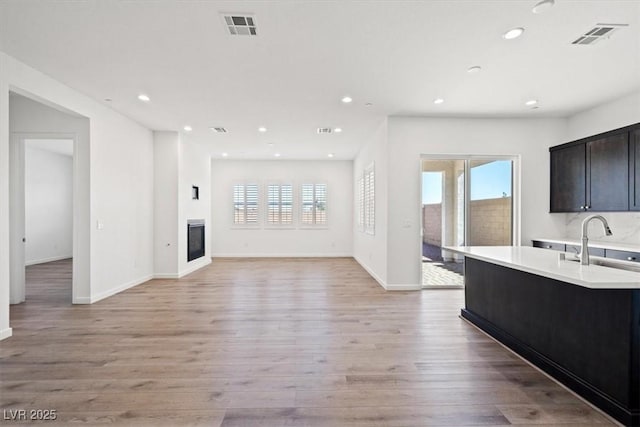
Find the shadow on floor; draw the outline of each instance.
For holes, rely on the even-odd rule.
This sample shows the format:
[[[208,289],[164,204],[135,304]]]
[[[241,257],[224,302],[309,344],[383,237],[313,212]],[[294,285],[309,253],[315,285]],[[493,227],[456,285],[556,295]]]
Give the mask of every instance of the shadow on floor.
[[[436,245],[428,244],[423,242],[422,247],[422,251],[423,261],[438,261],[442,262],[443,260],[441,253],[441,247]]]
[[[441,255],[441,247],[425,243],[423,243],[422,252],[423,257],[422,270],[422,285],[428,287],[440,287],[463,286],[464,282],[463,275],[463,264],[458,262],[445,262]]]

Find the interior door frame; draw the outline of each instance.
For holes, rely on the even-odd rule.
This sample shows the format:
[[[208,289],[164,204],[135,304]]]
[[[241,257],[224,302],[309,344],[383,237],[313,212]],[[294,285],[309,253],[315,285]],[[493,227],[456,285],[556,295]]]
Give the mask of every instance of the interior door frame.
[[[79,192],[77,181],[79,163],[77,154],[78,136],[74,133],[33,133],[11,132],[10,137],[10,203],[9,211],[10,221],[10,304],[20,304],[26,300],[25,255],[25,218],[26,214],[25,203],[25,140],[38,139],[64,139],[73,141],[73,191],[73,220],[72,253],[73,259],[72,292],[69,304],[73,303],[77,290],[77,256],[79,236],[79,228],[77,224]]]
[[[422,162],[426,160],[460,160],[465,161],[464,176],[465,193],[464,214],[464,234],[465,246],[469,240],[468,227],[469,217],[468,212],[470,200],[470,188],[471,183],[470,170],[470,162],[474,160],[507,160],[512,161],[512,246],[520,246],[521,240],[521,155],[515,155],[461,154],[421,154],[419,161],[419,193],[420,201],[419,205],[420,213],[420,235],[424,226],[422,214],[422,174],[423,170],[422,166]],[[422,266],[422,238],[420,238],[418,251],[420,263]]]

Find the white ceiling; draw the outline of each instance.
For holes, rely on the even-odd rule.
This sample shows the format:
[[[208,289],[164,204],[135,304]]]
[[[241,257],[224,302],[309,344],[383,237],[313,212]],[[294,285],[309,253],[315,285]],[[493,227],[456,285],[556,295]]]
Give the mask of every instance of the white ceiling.
[[[640,89],[640,1],[602,1],[556,0],[555,7],[541,15],[531,13],[536,1],[507,0],[385,1],[126,1],[104,0],[55,1],[9,0],[0,3],[0,49],[155,130],[180,130],[187,124],[195,128],[185,138],[208,144],[214,157],[228,151],[230,158],[272,158],[277,151],[285,158],[325,158],[332,151],[337,159],[351,159],[386,115],[514,117],[566,116]],[[258,37],[227,35],[220,12],[253,13],[258,29]],[[597,23],[629,23],[609,39],[592,46],[575,46],[570,43]],[[512,27],[526,27],[525,35],[509,42],[500,36]],[[316,135],[316,127],[343,127],[342,134]],[[540,99],[539,109],[531,110],[523,104],[530,98]],[[213,134],[208,126],[225,126],[228,134]],[[484,68],[479,74],[467,74],[466,69],[476,64]],[[348,106],[339,102],[343,95],[351,95],[355,101]],[[136,100],[139,93],[149,94],[150,104]],[[431,102],[439,96],[446,100],[439,106]],[[264,135],[257,131],[259,125],[269,128]]]

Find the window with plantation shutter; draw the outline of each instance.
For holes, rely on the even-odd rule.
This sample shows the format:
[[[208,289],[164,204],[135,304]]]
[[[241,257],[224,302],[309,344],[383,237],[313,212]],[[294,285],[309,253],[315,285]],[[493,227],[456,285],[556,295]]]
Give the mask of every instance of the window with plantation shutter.
[[[291,184],[267,184],[267,223],[270,225],[293,225],[293,189]]]
[[[300,221],[303,226],[323,226],[327,225],[327,185],[323,183],[319,184],[302,184],[301,189],[301,217]]]
[[[375,234],[376,226],[376,204],[375,200],[376,194],[376,182],[374,165],[372,164],[362,172],[362,178],[358,178],[358,229],[368,234]]]
[[[257,184],[235,184],[233,188],[234,213],[234,217],[233,221],[234,225],[259,226],[259,193]]]
[[[375,174],[373,168],[370,168],[367,174],[366,193],[366,212],[365,231],[368,233],[373,234],[375,229]]]
[[[364,231],[364,196],[365,190],[364,179],[364,175],[359,175],[357,182],[357,229],[360,231]]]

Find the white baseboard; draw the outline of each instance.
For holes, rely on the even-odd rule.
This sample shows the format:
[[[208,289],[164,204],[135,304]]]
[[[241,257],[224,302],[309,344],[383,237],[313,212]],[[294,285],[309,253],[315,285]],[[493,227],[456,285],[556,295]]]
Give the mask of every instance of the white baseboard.
[[[365,263],[359,258],[354,256],[354,259],[375,279],[385,290],[390,291],[408,291],[421,290],[423,285],[419,284],[388,284],[383,280]]]
[[[381,278],[365,263],[360,259],[355,256],[353,257],[364,270],[370,275],[386,290],[387,290],[387,286],[385,281]]]
[[[178,273],[157,273],[153,275],[153,279],[178,279],[194,272],[212,263],[211,258],[201,261],[197,261],[192,265],[191,265],[186,269]]]
[[[91,299],[88,297],[76,297],[72,299],[72,304],[91,304]]]
[[[60,255],[62,256],[57,256],[46,258],[35,260],[29,260],[25,262],[25,265],[28,266],[40,264],[45,263],[62,260],[68,259],[72,258],[72,255]]]
[[[187,268],[179,272],[178,278],[181,278],[198,270],[212,263],[211,258],[207,258],[203,261],[197,261],[192,265],[191,265]]]
[[[115,288],[110,289],[94,296],[91,296],[89,304],[92,304],[101,300],[107,298],[123,291],[129,289],[138,285],[147,282],[153,278],[152,274],[130,282],[124,284]],[[82,298],[77,298],[78,300]]]
[[[12,336],[12,328],[7,328],[0,330],[0,340],[3,340]]]
[[[226,253],[216,253],[212,254],[212,257],[229,258],[338,258],[353,257],[353,253],[302,253],[298,252],[288,253]]]
[[[177,279],[180,277],[179,274],[175,273],[156,273],[158,274],[154,274],[153,277],[155,279]]]
[[[386,290],[391,291],[412,291],[419,290],[423,289],[421,284],[387,284],[386,289]]]

